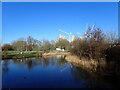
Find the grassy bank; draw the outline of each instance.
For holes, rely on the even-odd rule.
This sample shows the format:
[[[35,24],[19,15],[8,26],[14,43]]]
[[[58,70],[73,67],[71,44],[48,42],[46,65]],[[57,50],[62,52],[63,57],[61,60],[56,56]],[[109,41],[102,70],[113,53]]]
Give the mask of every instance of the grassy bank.
[[[41,51],[26,51],[22,52],[16,51],[6,51],[8,52],[3,52],[2,55],[2,59],[13,59],[11,58],[15,59],[26,58],[33,57],[37,57],[48,56],[61,55],[70,55],[70,52],[54,52],[56,51],[45,53]]]
[[[99,75],[103,77],[103,78],[106,77],[115,77],[119,79],[120,80],[119,76],[120,78],[120,71],[119,73],[120,70],[119,65],[120,64],[113,61],[110,61],[109,63],[103,59],[99,60],[99,63],[98,60],[93,59],[89,60],[85,58],[80,59],[76,56],[73,55],[69,56],[71,55],[67,55],[65,59],[69,62],[70,62],[77,67],[79,67],[87,71],[88,72],[93,74],[94,73]]]
[[[69,63],[70,62],[75,66],[79,68],[81,68],[85,71],[87,71],[90,75],[94,77],[98,80],[99,80],[103,79],[105,82],[109,82],[111,84],[115,84],[113,85],[117,87],[119,86],[118,83],[120,80],[120,72],[119,63],[115,63],[114,61],[109,62],[109,63],[104,60],[100,60],[99,62],[96,60],[87,60],[86,58],[82,58],[81,61],[77,56],[71,55],[72,56],[68,55],[67,54],[66,59]]]
[[[70,55],[72,53],[68,52],[52,52],[48,53],[43,53],[42,56],[47,56],[60,55]]]
[[[87,70],[91,72],[97,72],[98,71],[98,67],[102,67],[100,68],[99,69],[99,70],[105,67],[106,63],[104,60],[102,60],[98,62],[97,60],[92,60],[94,59],[89,60],[85,58],[83,58],[81,59],[74,55],[68,55],[67,57],[66,55],[66,60],[69,62],[73,63],[74,65],[82,68]]]
[[[3,52],[2,55],[2,59],[8,59],[15,58],[13,59],[24,58],[33,57],[38,56],[42,56],[42,52],[32,51],[26,51],[22,52],[18,51],[6,51],[8,52]]]

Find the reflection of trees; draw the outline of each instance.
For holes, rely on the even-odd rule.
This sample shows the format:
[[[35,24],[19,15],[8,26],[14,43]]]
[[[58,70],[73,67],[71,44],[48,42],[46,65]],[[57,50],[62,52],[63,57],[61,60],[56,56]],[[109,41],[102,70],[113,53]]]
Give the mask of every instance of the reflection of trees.
[[[14,64],[16,64],[21,67],[24,67],[25,65],[26,64],[29,69],[31,69],[35,67],[36,66],[41,64],[41,59],[39,58],[27,58],[23,59],[15,59],[13,60]]]
[[[67,62],[65,59],[65,55],[58,55],[56,56],[57,66],[65,66]]]
[[[58,56],[48,57],[43,57],[43,67],[46,67],[50,65],[50,64],[54,66],[55,65],[59,66],[63,66],[66,65],[66,61],[64,56],[62,55],[56,55]]]
[[[27,63],[28,68],[31,69],[33,68],[33,65],[32,60],[28,60]]]
[[[35,67],[39,65],[41,65],[41,59],[37,58],[29,58],[26,62],[27,66],[29,69],[33,69]]]
[[[42,67],[44,67],[44,68],[50,65],[50,63],[53,67],[55,65],[59,67],[60,66],[65,66],[67,62],[65,59],[65,56],[61,55],[57,55],[57,56],[48,57],[44,57],[40,59],[42,62]]]
[[[71,68],[71,73],[74,77],[76,81],[80,81],[81,79],[85,79],[89,78],[89,74],[83,70],[79,68],[73,66],[73,68]]]
[[[56,61],[55,57],[51,57],[51,58],[50,62],[53,67],[56,63]]]
[[[2,66],[2,71],[4,72],[8,72],[9,71],[9,67],[8,67],[10,63],[10,61],[8,60],[4,60]]]
[[[24,66],[26,59],[14,59],[12,60],[14,64],[17,64],[17,66],[22,67]]]
[[[90,88],[90,87],[94,87],[94,83],[95,83],[93,79],[90,77],[89,73],[88,73],[85,71],[79,68],[74,67],[72,68],[71,69],[71,73],[76,81],[78,82],[82,82],[84,86],[85,84],[85,87]]]
[[[19,59],[13,59],[11,63],[16,65],[22,68],[22,67],[26,67],[26,65],[29,70],[30,68],[30,70],[39,65],[43,67],[41,68],[45,68],[49,66],[50,65],[55,66],[53,65],[60,67],[61,66],[65,66],[67,62],[65,59],[65,56],[63,55],[59,55],[58,57],[56,56],[48,57],[36,58],[38,57],[33,58],[29,58]],[[6,69],[7,71],[7,68]]]
[[[109,87],[109,84],[104,81],[103,78],[98,77],[100,76],[95,76],[94,74],[92,75],[86,71],[80,68],[74,67],[74,65],[72,69],[71,67],[71,73],[76,81],[78,82],[82,81],[82,82],[85,86],[87,88],[102,87]]]
[[[120,60],[119,59],[115,60],[115,59],[112,61],[108,61],[110,62],[106,63],[105,71],[108,73],[112,73],[110,74],[115,75],[119,77],[120,73]]]
[[[45,67],[49,66],[50,62],[49,63],[49,58],[43,58],[43,67]]]
[[[67,62],[66,61],[61,59],[59,62],[60,67],[61,66],[65,66]]]

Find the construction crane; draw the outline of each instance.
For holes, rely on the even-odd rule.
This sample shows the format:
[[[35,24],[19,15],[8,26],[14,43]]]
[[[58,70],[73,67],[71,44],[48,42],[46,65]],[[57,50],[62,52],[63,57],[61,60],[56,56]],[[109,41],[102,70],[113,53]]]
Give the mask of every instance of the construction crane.
[[[81,35],[81,33],[77,32],[77,34]],[[84,36],[79,37],[82,39],[83,37]]]
[[[95,25],[94,23],[91,30],[93,30],[95,26]]]
[[[60,31],[67,34],[69,37],[69,42],[71,42],[71,37],[72,33],[71,32],[69,33],[64,31],[60,29],[58,30]]]

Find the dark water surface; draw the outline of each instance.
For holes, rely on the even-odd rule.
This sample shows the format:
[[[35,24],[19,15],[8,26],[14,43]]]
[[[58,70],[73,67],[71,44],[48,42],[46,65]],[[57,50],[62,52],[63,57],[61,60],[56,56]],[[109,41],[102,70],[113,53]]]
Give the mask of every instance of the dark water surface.
[[[33,58],[19,59],[13,60],[11,59],[7,60],[3,60],[2,63],[3,74],[2,76],[3,88],[44,88],[48,87],[53,88],[86,88],[103,87],[110,87],[108,83],[106,83],[100,79],[97,78],[97,79],[91,76],[90,75],[90,74],[80,68],[78,68],[74,66],[70,63],[66,61],[65,60],[65,56],[63,55],[56,55],[58,56],[54,56],[45,58]]]

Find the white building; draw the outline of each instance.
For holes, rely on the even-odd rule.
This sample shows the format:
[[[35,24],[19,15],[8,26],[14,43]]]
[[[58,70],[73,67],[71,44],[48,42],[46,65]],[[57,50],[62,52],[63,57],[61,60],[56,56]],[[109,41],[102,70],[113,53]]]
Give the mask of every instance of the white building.
[[[80,40],[83,40],[83,37],[79,37]]]
[[[62,39],[68,39],[64,36],[66,35],[60,35],[59,38]]]
[[[64,51],[64,49],[58,48],[55,49],[58,51]]]
[[[71,41],[73,42],[76,38],[76,36],[74,35],[71,36]]]

